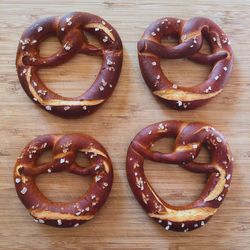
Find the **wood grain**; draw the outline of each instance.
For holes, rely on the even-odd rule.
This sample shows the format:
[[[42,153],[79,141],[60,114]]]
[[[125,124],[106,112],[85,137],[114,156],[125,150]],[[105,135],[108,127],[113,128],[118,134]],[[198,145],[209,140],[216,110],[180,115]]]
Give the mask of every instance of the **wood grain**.
[[[0,0],[0,114],[1,118],[0,127],[0,168],[0,249],[149,249],[249,249],[250,239],[250,194],[249,190],[250,180],[249,162],[250,154],[250,136],[249,81],[250,75],[249,66],[250,34],[248,26],[250,22],[250,0],[217,1],[207,0],[201,1],[147,0],[141,1],[123,0],[119,1],[111,0],[62,1],[56,0],[32,1]],[[166,231],[147,217],[133,196],[128,185],[125,173],[125,161],[126,151],[130,141],[139,130],[149,124],[168,119],[203,121],[211,124],[223,132],[228,140],[235,157],[235,167],[231,190],[218,212],[204,228],[185,234]],[[30,101],[20,86],[15,69],[15,55],[18,41],[24,29],[38,18],[63,14],[73,10],[90,12],[105,17],[119,32],[124,44],[124,65],[118,86],[107,103],[93,115],[77,120],[64,120],[46,113]],[[106,147],[113,161],[115,175],[113,188],[110,197],[105,205],[93,220],[80,227],[72,229],[58,229],[33,223],[30,217],[17,197],[12,179],[12,173],[15,161],[22,148],[35,136],[47,133],[68,133],[71,132],[82,132],[93,136]],[[222,93],[208,104],[194,111],[177,112],[166,107],[152,96],[144,83],[139,70],[136,47],[136,43],[147,25],[157,18],[164,16],[180,17],[184,19],[196,16],[207,16],[219,24],[231,38],[235,56],[235,63],[232,77]],[[149,179],[158,192],[169,202],[175,204],[183,204],[189,202],[199,194],[206,180],[205,176],[191,173],[173,165],[157,164],[147,161],[144,166]],[[100,58],[78,55],[69,62],[56,68],[41,70],[41,78],[53,89],[68,96],[76,95],[86,88],[95,77],[101,62]],[[53,200],[71,200],[86,189],[89,181],[67,174],[48,174],[38,178],[38,186]],[[183,84],[192,85],[204,80],[210,69],[182,59],[173,61],[162,60],[162,66],[171,79]],[[59,46],[55,38],[51,38],[42,47],[43,53],[49,53]],[[170,150],[166,143],[172,144],[169,140],[160,142],[157,146],[164,150]],[[205,159],[205,152],[201,158]]]

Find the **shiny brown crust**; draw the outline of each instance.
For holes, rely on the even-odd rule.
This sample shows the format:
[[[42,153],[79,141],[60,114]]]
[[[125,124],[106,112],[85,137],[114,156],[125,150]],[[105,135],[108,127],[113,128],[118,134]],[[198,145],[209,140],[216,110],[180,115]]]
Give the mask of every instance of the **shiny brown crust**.
[[[153,124],[140,131],[133,140],[128,148],[126,166],[128,181],[133,192],[138,201],[150,217],[154,218],[161,225],[167,230],[186,232],[193,230],[202,226],[214,215],[224,199],[229,188],[232,176],[233,160],[229,147],[223,135],[218,131],[209,125],[200,122],[188,123],[177,121],[164,121],[164,122]],[[165,202],[154,190],[146,178],[143,167],[144,159],[166,163],[178,164],[190,171],[200,173],[206,173],[208,177],[207,183],[204,189],[198,198],[190,204],[183,206],[173,206]],[[176,137],[174,152],[167,154],[151,150],[151,145],[159,139],[166,137]],[[211,155],[211,163],[207,164],[193,161],[199,154],[202,144],[207,147]]]
[[[37,137],[26,146],[17,160],[14,171],[14,180],[18,196],[33,217],[35,222],[43,223],[48,225],[62,227],[76,227],[88,220],[92,219],[105,202],[111,190],[113,179],[113,171],[111,161],[105,149],[95,140],[87,135],[79,134],[69,134],[67,135],[45,135]],[[36,185],[35,181],[35,177],[43,173],[59,172],[65,171],[82,176],[89,175],[93,177],[93,181],[86,193],[73,202],[55,202],[51,201],[43,195]],[[38,165],[37,160],[42,153],[52,148],[53,156],[53,161],[44,164]],[[83,152],[90,163],[89,167],[84,168],[78,165],[75,161],[77,152]]]
[[[176,109],[183,110],[192,109],[200,106],[206,103],[212,98],[219,94],[222,90],[231,73],[233,61],[233,55],[231,46],[227,36],[216,23],[206,18],[200,17],[196,17],[186,21],[173,18],[163,18],[154,22],[147,28],[138,44],[138,54],[141,71],[144,79],[146,83],[154,95],[158,97],[171,107]],[[206,81],[193,87],[181,87],[169,81],[163,72],[160,65],[160,58],[176,59],[186,57],[195,62],[212,66],[213,68]],[[170,36],[179,39],[179,44],[174,47],[165,46],[161,44],[161,38]],[[199,52],[202,46],[204,37],[212,50],[210,55]]]
[[[123,54],[122,49],[122,42],[116,30],[106,21],[100,17],[87,13],[77,12],[73,12],[61,17],[51,17],[39,20],[26,29],[21,38],[17,51],[16,64],[19,80],[27,95],[36,103],[43,107],[46,111],[62,117],[77,117],[90,114],[94,111],[104,102],[110,97],[118,81],[121,71]],[[103,63],[95,81],[92,85],[86,92],[75,98],[67,98],[59,95],[48,88],[39,77],[38,72],[40,68],[61,65],[78,53],[82,53],[90,55],[103,56]],[[57,36],[63,47],[54,54],[48,57],[41,57],[39,54],[39,47],[40,43],[50,36]],[[87,31],[97,38],[102,46],[102,49],[88,43],[87,37],[83,34]]]

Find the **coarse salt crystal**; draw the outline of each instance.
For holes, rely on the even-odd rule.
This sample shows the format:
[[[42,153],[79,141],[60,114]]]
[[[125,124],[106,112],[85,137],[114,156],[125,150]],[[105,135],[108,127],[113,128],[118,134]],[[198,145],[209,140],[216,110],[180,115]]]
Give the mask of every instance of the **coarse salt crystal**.
[[[222,197],[220,196],[216,199],[219,201],[223,200],[222,199]]]
[[[21,194],[25,194],[28,190],[27,187],[23,187],[21,191],[20,190]]]
[[[221,143],[222,141],[223,140],[219,137],[216,137],[217,142]]]
[[[158,127],[158,128],[163,130],[165,128],[163,124],[161,122]]]
[[[17,184],[21,182],[21,179],[20,178],[16,178],[15,181]]]
[[[53,110],[52,109],[51,106],[45,106],[45,109],[49,111]]]
[[[43,30],[43,26],[42,28],[41,26],[37,28],[37,31],[40,32]]]
[[[64,109],[66,111],[70,109],[70,106],[65,106]]]
[[[177,101],[177,103],[179,107],[182,106],[182,101],[178,100],[180,101]]]
[[[63,164],[65,162],[65,158],[61,158],[60,160],[60,164]]]

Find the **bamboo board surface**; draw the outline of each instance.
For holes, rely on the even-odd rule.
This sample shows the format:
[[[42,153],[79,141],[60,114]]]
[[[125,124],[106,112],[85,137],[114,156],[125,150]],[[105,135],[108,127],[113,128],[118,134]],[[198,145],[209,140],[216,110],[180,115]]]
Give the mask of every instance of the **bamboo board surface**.
[[[250,33],[248,25],[250,21],[250,1],[240,0],[203,1],[145,0],[121,0],[47,1],[32,1],[0,0],[0,134],[0,249],[168,249],[249,249],[250,239],[250,173],[249,169],[250,147],[250,110],[249,106],[250,50]],[[126,151],[130,142],[138,131],[149,124],[170,119],[189,121],[203,121],[211,124],[223,132],[229,142],[235,158],[235,166],[231,190],[217,213],[205,227],[186,234],[166,231],[147,216],[136,201],[128,185],[125,172]],[[91,116],[75,120],[66,120],[50,115],[31,102],[19,84],[15,69],[15,55],[18,41],[24,29],[39,18],[55,15],[62,15],[71,11],[84,11],[100,15],[114,26],[121,36],[124,47],[124,63],[119,83],[112,96],[98,111]],[[34,223],[17,197],[12,178],[13,168],[17,157],[25,145],[32,139],[40,134],[81,132],[93,136],[106,147],[113,162],[114,172],[114,182],[110,197],[94,219],[76,229],[59,229]],[[218,23],[230,37],[235,55],[235,62],[232,76],[222,93],[208,104],[194,111],[178,112],[165,106],[153,97],[144,83],[139,70],[136,45],[144,30],[153,20],[165,16],[187,19],[194,16],[206,16]],[[172,204],[180,205],[192,201],[200,193],[206,182],[206,176],[191,173],[176,166],[145,161],[146,175],[155,189],[166,200]],[[61,94],[68,96],[76,96],[86,89],[95,78],[101,64],[101,58],[78,55],[65,64],[54,68],[40,70],[40,76],[49,87]],[[53,200],[72,200],[87,189],[90,180],[67,174],[45,174],[36,180],[40,189]],[[176,83],[189,86],[203,81],[209,72],[209,68],[183,59],[174,61],[162,60],[163,71]],[[60,46],[55,38],[51,38],[42,45],[42,53],[47,56]],[[172,141],[166,140],[155,146],[163,150],[170,150]],[[200,158],[206,159],[205,153]]]

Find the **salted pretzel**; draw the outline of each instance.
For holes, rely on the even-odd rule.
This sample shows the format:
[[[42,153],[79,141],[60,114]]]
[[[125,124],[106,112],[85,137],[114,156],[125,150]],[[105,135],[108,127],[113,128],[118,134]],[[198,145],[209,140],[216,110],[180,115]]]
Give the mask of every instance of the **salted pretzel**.
[[[193,230],[202,226],[215,214],[225,197],[229,188],[232,176],[233,158],[228,145],[224,137],[220,132],[209,125],[200,122],[188,123],[177,121],[167,121],[165,122],[157,123],[149,126],[140,131],[133,140],[128,148],[126,166],[128,180],[135,197],[148,214],[167,230],[181,231],[185,232]],[[145,176],[143,164],[145,159],[158,162],[177,164],[192,172],[202,173],[206,173],[208,176],[207,184],[198,198],[190,204],[182,206],[173,206],[164,201],[154,190]],[[173,152],[167,154],[152,150],[151,146],[155,141],[165,137],[176,137],[175,146]],[[200,163],[193,161],[198,155],[203,144],[207,147],[211,155],[211,163]]]
[[[14,180],[18,196],[33,218],[35,222],[61,227],[76,227],[94,217],[96,213],[102,206],[110,194],[113,178],[113,171],[111,161],[105,149],[95,140],[87,135],[77,134],[70,134],[66,135],[46,135],[40,136],[33,140],[25,147],[16,163],[14,171]],[[38,188],[35,182],[35,178],[40,174],[56,172],[60,172],[65,171],[82,176],[89,175],[93,177],[93,181],[86,193],[79,198],[72,202],[54,202],[45,197]],[[38,165],[37,161],[40,155],[51,148],[53,153],[53,158],[51,162]],[[75,161],[77,152],[83,152],[91,164],[87,167],[81,167]]]
[[[197,17],[186,21],[173,18],[163,18],[154,22],[147,28],[138,44],[138,54],[141,71],[144,79],[149,88],[154,94],[173,108],[183,110],[196,108],[206,103],[212,98],[219,94],[222,90],[231,73],[233,61],[232,49],[227,36],[217,24],[207,18]],[[202,64],[211,65],[213,68],[206,81],[195,86],[191,87],[183,87],[171,82],[165,75],[162,70],[160,64],[161,58],[176,59],[185,57],[195,62]],[[172,47],[166,46],[161,43],[162,38],[170,36],[179,40],[179,45]],[[211,54],[206,54],[199,52],[202,46],[204,38],[206,39],[211,50]]]
[[[19,80],[27,95],[35,102],[41,106],[47,111],[56,115],[64,117],[76,117],[89,114],[96,110],[98,107],[110,97],[117,83],[121,70],[123,56],[121,39],[115,29],[106,21],[100,17],[87,13],[77,12],[73,12],[61,17],[52,17],[39,20],[26,29],[21,38],[17,51],[16,64]],[[102,66],[94,82],[86,92],[75,98],[67,98],[59,95],[48,88],[39,77],[38,70],[44,67],[49,67],[63,64],[78,53],[81,53],[103,57]],[[39,46],[44,40],[51,36],[57,36],[63,46],[54,54],[47,57],[41,57],[39,53]],[[91,33],[100,43],[102,47],[99,48],[89,43],[84,31]]]

